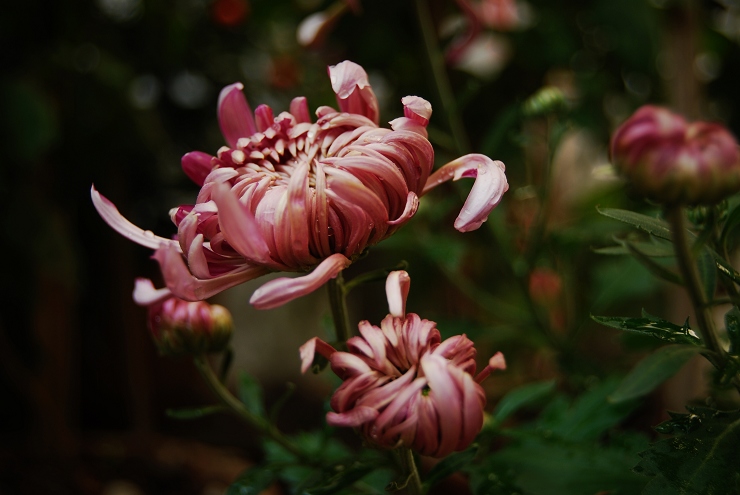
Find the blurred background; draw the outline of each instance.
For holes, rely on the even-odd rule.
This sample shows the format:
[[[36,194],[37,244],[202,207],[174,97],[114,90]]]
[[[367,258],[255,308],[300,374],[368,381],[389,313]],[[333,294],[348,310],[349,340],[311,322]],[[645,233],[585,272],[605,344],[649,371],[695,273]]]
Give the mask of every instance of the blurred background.
[[[411,93],[428,99],[435,109],[429,129],[438,165],[471,150],[505,161],[511,189],[482,230],[460,235],[451,225],[471,184],[453,184],[424,198],[416,218],[349,271],[348,277],[406,259],[412,279],[409,309],[437,322],[445,335],[466,332],[486,353],[504,350],[510,370],[486,384],[490,402],[516,386],[536,380],[559,379],[565,391],[576,395],[596,381],[626,371],[649,345],[638,339],[625,339],[589,321],[588,314],[637,314],[639,307],[683,321],[689,306],[632,260],[595,254],[622,227],[596,214],[595,205],[650,208],[624,189],[608,167],[608,134],[640,105],[650,102],[668,105],[692,118],[718,119],[739,135],[740,5],[736,1],[630,0],[497,2],[513,5],[513,13],[488,16],[475,27],[454,0],[369,0],[334,3],[318,0],[27,0],[7,3],[0,17],[2,72],[0,76],[0,122],[5,151],[0,167],[3,276],[0,303],[0,494],[218,494],[262,453],[252,431],[224,414],[185,422],[167,418],[165,410],[215,402],[188,359],[160,359],[147,334],[145,310],[134,305],[131,296],[135,276],[162,280],[148,250],[126,240],[104,224],[92,206],[89,193],[92,183],[134,223],[164,236],[176,233],[167,213],[171,207],[192,202],[198,190],[180,170],[180,156],[195,149],[213,153],[223,144],[216,118],[217,95],[223,86],[241,80],[252,107],[263,102],[282,112],[294,96],[307,95],[310,108],[335,104],[325,67],[349,59],[365,67],[381,105],[381,123],[402,115],[400,98]],[[264,278],[216,297],[233,312],[236,323],[234,369],[248,372],[262,383],[268,405],[282,395],[288,381],[299,384],[279,422],[288,433],[321,426],[331,383],[327,377],[299,377],[297,347],[313,335],[326,336],[329,314],[324,290],[272,311],[257,312],[246,301]],[[702,393],[698,361],[693,371],[677,378],[636,408],[621,426],[647,432],[669,410]],[[352,321],[378,322],[387,311],[382,282],[356,289],[350,300]],[[316,12],[334,16],[324,24],[300,24]],[[556,92],[530,99],[545,86]]]

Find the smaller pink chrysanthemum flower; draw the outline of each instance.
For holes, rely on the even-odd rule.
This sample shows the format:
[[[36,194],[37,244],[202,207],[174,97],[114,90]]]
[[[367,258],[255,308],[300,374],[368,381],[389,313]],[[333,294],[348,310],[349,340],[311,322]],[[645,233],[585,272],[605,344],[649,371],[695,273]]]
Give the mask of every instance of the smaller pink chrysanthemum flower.
[[[180,299],[172,295],[168,288],[155,289],[150,279],[137,278],[133,295],[135,303],[148,308],[148,326],[155,344],[160,354],[173,356],[182,355],[200,355],[205,353],[220,352],[227,347],[233,332],[233,321],[230,313],[225,307],[201,301],[191,302]]]
[[[656,200],[665,203],[709,204],[714,203],[733,193],[740,191],[740,154],[736,140],[728,130],[719,124],[704,122],[689,123],[682,117],[662,107],[647,105],[639,109],[614,132],[611,142],[611,152],[613,163],[620,173],[625,176],[636,189]]]
[[[505,369],[505,360],[500,352],[495,354],[484,369],[476,375],[475,350],[473,342],[462,334],[442,341],[435,323],[412,313],[405,314],[405,304],[411,279],[405,271],[395,271],[389,275],[386,285],[390,313],[378,327],[364,321],[359,324],[360,336],[350,338],[347,342],[348,352],[339,352],[321,339],[313,338],[300,348],[303,373],[309,369],[317,352],[330,360],[332,370],[345,381],[335,392],[331,400],[333,411],[326,414],[329,425],[357,428],[369,442],[384,448],[408,447],[428,456],[441,457],[468,447],[482,428],[486,398],[480,382],[496,369]]]

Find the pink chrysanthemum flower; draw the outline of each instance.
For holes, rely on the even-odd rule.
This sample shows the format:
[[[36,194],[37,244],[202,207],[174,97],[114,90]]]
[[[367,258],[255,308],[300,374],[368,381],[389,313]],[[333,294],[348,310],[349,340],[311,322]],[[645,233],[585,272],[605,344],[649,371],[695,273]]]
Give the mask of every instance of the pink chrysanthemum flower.
[[[430,103],[414,95],[403,98],[404,116],[390,122],[391,129],[379,128],[378,103],[361,66],[348,61],[329,68],[329,76],[341,110],[324,106],[316,109],[317,121],[311,121],[305,97],[294,98],[288,111],[275,116],[268,106],[260,105],[253,115],[238,83],[227,87],[221,91],[218,110],[220,125],[227,144],[214,156],[199,152],[187,153],[182,160],[184,172],[201,187],[195,204],[172,209],[171,216],[179,231],[176,241],[159,237],[128,222],[109,201],[92,188],[92,200],[104,220],[121,234],[142,245],[156,250],[154,258],[159,262],[166,284],[173,294],[185,300],[202,300],[243,282],[274,271],[314,272],[299,278],[278,278],[260,287],[250,300],[257,309],[272,308],[312,291],[334,277],[369,247],[391,235],[417,212],[418,197],[445,180],[476,177],[474,187],[454,225],[460,232],[479,228],[508,188],[503,163],[478,154],[466,155],[431,173],[434,153],[425,129],[432,112]]]
[[[462,334],[442,341],[435,323],[412,313],[405,314],[405,304],[410,282],[408,274],[403,270],[389,274],[386,284],[390,313],[378,327],[364,321],[359,324],[360,336],[350,338],[347,342],[348,352],[339,352],[321,339],[313,338],[300,348],[303,373],[309,369],[317,352],[330,360],[332,370],[344,381],[331,398],[332,412],[327,413],[327,422],[332,426],[356,427],[369,442],[385,448],[409,447],[427,456],[442,457],[469,446],[481,429],[484,417],[485,394],[479,383],[495,369],[505,369],[505,360],[500,352],[495,354],[484,369],[474,377],[476,368],[474,343]]]

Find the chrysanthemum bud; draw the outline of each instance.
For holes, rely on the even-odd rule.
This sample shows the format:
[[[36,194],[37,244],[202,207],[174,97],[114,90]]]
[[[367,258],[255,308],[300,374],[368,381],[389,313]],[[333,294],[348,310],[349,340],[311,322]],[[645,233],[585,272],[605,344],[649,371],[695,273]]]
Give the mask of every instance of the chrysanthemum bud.
[[[148,326],[156,346],[162,355],[197,355],[224,351],[229,342],[233,331],[233,322],[230,312],[222,306],[210,304],[203,301],[191,302],[183,300],[171,295],[168,289],[155,290],[151,282],[146,279],[137,279],[134,298],[137,303],[148,307]]]
[[[660,202],[670,204],[712,204],[740,190],[740,156],[735,138],[722,125],[705,122],[687,123],[684,118],[666,109],[653,106],[643,106],[616,130],[612,138],[611,147],[612,160],[615,166],[631,183],[638,191]]]

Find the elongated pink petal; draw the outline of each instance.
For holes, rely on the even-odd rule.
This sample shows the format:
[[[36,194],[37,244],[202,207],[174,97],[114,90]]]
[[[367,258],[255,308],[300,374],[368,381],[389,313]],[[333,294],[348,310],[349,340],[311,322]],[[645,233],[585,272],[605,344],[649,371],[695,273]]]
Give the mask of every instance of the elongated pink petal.
[[[465,177],[475,177],[475,182],[463,207],[454,224],[455,228],[462,232],[476,230],[486,221],[490,212],[500,201],[503,195],[509,189],[505,173],[505,165],[500,161],[494,161],[484,155],[476,154],[469,154],[448,163],[433,173],[427,181],[422,194],[442,183],[451,179],[456,180]]]
[[[222,89],[219,96],[218,105],[218,115],[220,128],[225,139],[231,148],[236,148],[239,138],[252,136],[257,131],[251,109],[242,91],[244,86],[240,83],[234,83]]]
[[[204,300],[222,291],[270,272],[265,267],[242,265],[239,269],[211,279],[204,280],[194,277],[188,270],[181,255],[174,246],[159,248],[153,256],[158,262],[167,286],[175,296],[188,301]]]
[[[227,242],[240,254],[253,263],[271,265],[270,249],[262,236],[261,230],[252,212],[243,206],[226,183],[215,184],[212,193],[213,199],[216,203],[219,212],[218,217],[222,232]]]
[[[391,272],[386,279],[386,291],[389,308],[389,312],[392,316],[403,318],[405,315],[405,307],[407,298],[410,288],[410,277],[406,271],[399,270]]]
[[[181,160],[181,165],[184,172],[193,182],[199,186],[203,186],[206,178],[211,172],[213,169],[212,161],[213,157],[207,153],[196,151],[184,155]]]
[[[299,348],[299,352],[301,360],[301,372],[306,373],[311,366],[314,360],[315,354],[317,351],[325,358],[329,359],[336,350],[329,344],[317,337],[314,337],[308,341]]]
[[[309,112],[307,101],[306,97],[295,97],[290,104],[290,112],[295,118],[297,123],[311,123],[311,118]]]
[[[452,376],[445,359],[440,356],[432,354],[426,354],[420,361],[421,367],[428,381],[431,390],[430,395],[433,399],[439,416],[440,430],[440,444],[435,456],[442,457],[454,451],[462,432],[462,393]]]
[[[117,232],[130,240],[145,247],[156,250],[163,245],[173,245],[177,250],[181,249],[176,241],[157,236],[150,231],[146,231],[129,222],[126,218],[121,215],[113,203],[103,196],[92,185],[91,190],[91,198],[96,209],[104,221]]]
[[[137,278],[135,281],[135,287],[133,293],[134,302],[138,305],[143,306],[149,306],[172,296],[171,291],[167,288],[156,289],[150,279],[142,278]]]
[[[271,309],[282,305],[294,299],[312,292],[317,289],[329,280],[334,278],[345,268],[351,264],[350,260],[341,254],[337,253],[325,258],[309,275],[293,278],[282,277],[266,283],[254,292],[250,300],[251,304],[258,309]]]
[[[340,109],[344,112],[365,116],[376,125],[379,123],[379,109],[377,99],[368,81],[367,74],[361,66],[348,60],[334,66],[330,66],[328,70],[332,87],[336,95]]]
[[[373,420],[379,416],[378,411],[370,407],[363,406],[359,406],[343,413],[328,412],[326,416],[327,425],[339,427],[356,427]]]

